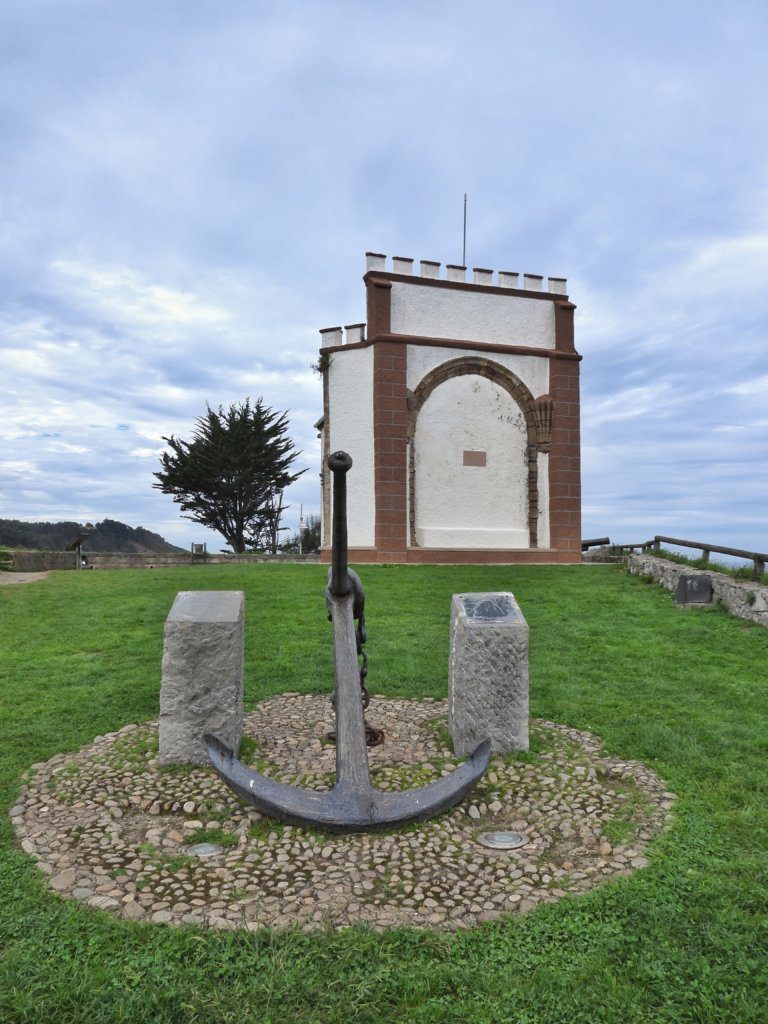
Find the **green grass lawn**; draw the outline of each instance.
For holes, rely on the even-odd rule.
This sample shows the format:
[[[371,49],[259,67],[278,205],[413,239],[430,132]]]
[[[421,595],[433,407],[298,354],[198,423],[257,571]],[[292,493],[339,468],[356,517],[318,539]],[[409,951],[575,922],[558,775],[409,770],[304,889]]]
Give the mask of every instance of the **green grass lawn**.
[[[768,1022],[768,631],[716,611],[676,611],[669,593],[609,566],[465,567],[381,567],[361,567],[367,598],[371,690],[391,696],[446,696],[450,598],[455,591],[513,590],[531,627],[531,714],[599,733],[608,752],[651,764],[680,798],[673,827],[650,848],[651,866],[632,876],[518,917],[454,934],[403,929],[379,935],[363,927],[338,932],[212,932],[129,923],[48,893],[33,862],[16,847],[7,815],[0,822],[0,1022],[75,1022],[396,1022],[545,1023]],[[98,734],[157,716],[163,623],[178,589],[243,589],[246,594],[246,707],[283,690],[328,693],[331,687],[331,636],[323,605],[324,570],[318,565],[255,565],[145,571],[53,573],[46,582],[0,588],[1,800],[4,809],[13,804],[23,769],[60,751],[75,750]]]

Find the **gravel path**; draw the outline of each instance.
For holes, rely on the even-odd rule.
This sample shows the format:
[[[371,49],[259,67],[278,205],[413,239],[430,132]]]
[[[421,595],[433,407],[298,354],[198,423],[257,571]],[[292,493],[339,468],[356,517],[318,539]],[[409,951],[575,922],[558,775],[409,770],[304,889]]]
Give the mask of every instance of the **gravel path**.
[[[36,582],[45,579],[48,575],[48,571],[38,572],[20,572],[4,571],[0,573],[0,586],[14,584],[20,584]]]
[[[465,928],[591,888],[605,880],[646,867],[646,846],[671,817],[675,798],[653,772],[639,762],[602,758],[599,738],[549,722],[532,721],[532,754],[494,757],[485,776],[464,804],[432,821],[381,834],[331,835],[274,822],[245,807],[210,769],[157,765],[157,723],[130,724],[71,754],[61,754],[28,770],[25,786],[10,813],[23,850],[35,857],[54,891],[131,919],[170,924],[189,923],[224,929],[297,926],[307,931],[366,922],[377,930],[403,924],[441,929]],[[333,723],[328,697],[286,694],[260,703],[247,717],[243,759],[276,779],[310,788],[327,789],[333,786],[335,750],[324,736]],[[445,724],[446,701],[372,698],[366,719],[386,732],[385,744],[369,751],[373,783],[382,790],[418,786],[456,769]],[[486,849],[476,841],[480,832],[507,828],[524,834],[528,844],[511,852]],[[189,845],[203,841],[218,843],[221,852],[205,858],[190,854]]]

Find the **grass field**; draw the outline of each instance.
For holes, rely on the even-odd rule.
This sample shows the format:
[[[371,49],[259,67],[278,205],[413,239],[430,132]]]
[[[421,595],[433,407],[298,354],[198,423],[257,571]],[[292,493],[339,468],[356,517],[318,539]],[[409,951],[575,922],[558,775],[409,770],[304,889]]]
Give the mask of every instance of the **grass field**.
[[[633,1024],[637,1022],[768,1022],[768,630],[713,612],[675,610],[670,594],[610,566],[540,567],[363,567],[367,595],[371,690],[393,696],[446,696],[449,602],[454,591],[513,590],[531,627],[531,713],[600,734],[608,751],[651,764],[679,796],[676,823],[651,849],[649,868],[614,883],[520,916],[455,934],[400,929],[381,935],[362,928],[316,934],[209,932],[130,923],[48,893],[32,860],[17,849],[7,815],[0,822],[0,1022],[265,1022],[458,1022],[528,1024]],[[163,622],[178,589],[243,589],[247,597],[246,706],[284,690],[329,693],[332,667],[331,640],[322,600],[324,569],[315,565],[257,565],[145,571],[53,573],[45,582],[0,588],[0,693],[2,729],[0,801],[4,810],[14,801],[24,768],[121,726],[157,715]]]

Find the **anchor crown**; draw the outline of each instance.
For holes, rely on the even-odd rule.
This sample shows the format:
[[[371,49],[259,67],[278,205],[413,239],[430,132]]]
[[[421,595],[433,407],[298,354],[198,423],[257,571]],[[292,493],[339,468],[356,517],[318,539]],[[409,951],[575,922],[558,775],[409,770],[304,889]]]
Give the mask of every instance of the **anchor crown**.
[[[339,450],[329,455],[327,462],[330,469],[334,472],[341,472],[345,473],[349,471],[353,463],[351,456],[347,452]]]

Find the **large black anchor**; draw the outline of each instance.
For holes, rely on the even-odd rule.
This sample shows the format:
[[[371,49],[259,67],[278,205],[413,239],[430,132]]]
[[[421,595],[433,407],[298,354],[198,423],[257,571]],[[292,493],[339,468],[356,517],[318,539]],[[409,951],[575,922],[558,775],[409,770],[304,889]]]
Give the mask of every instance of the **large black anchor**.
[[[217,773],[242,799],[270,817],[300,825],[309,825],[336,832],[369,831],[427,819],[456,804],[472,789],[487,767],[491,744],[488,738],[479,744],[467,761],[450,774],[420,788],[401,792],[382,792],[371,786],[358,655],[365,634],[363,589],[358,576],[348,568],[346,497],[346,475],[352,464],[351,456],[339,451],[328,457],[328,466],[334,474],[333,501],[333,549],[326,600],[333,627],[335,674],[335,685],[332,698],[336,721],[336,783],[332,791],[316,792],[279,782],[245,766],[222,740],[209,733],[204,737],[210,761]]]

